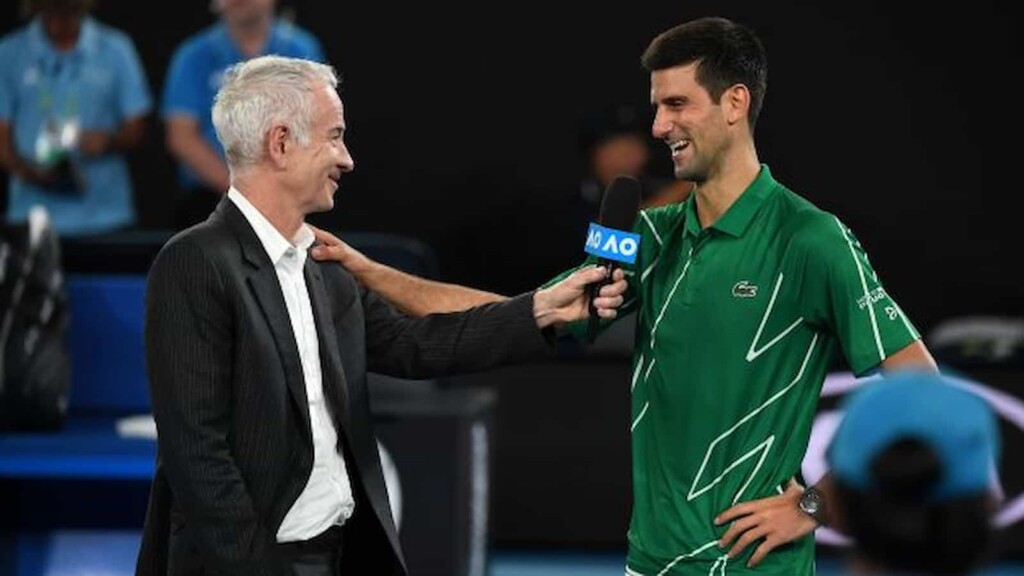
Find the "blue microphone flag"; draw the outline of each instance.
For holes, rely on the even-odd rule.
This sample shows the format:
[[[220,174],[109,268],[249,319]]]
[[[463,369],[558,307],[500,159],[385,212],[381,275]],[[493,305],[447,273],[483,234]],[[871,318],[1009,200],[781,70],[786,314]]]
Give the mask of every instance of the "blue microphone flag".
[[[631,264],[635,263],[640,242],[640,235],[626,231],[605,227],[593,222],[589,226],[585,247],[587,253],[597,257],[621,263]]]

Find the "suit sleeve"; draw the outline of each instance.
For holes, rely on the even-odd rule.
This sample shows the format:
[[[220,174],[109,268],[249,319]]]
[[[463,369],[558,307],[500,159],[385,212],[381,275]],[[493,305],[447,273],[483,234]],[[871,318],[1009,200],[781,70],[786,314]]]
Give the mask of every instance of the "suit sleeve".
[[[186,525],[205,560],[212,562],[221,573],[234,575],[277,574],[270,559],[274,538],[260,522],[229,447],[228,436],[232,418],[239,416],[232,413],[231,374],[233,348],[231,311],[217,270],[197,245],[172,241],[157,257],[151,269],[147,285],[145,337],[152,406],[158,430],[159,448],[171,489],[186,518]]]
[[[359,286],[365,320],[368,370],[406,378],[428,378],[451,374],[472,372],[506,364],[542,358],[553,354],[553,338],[550,331],[538,329],[533,314],[533,293],[526,293],[505,301],[479,306],[463,312],[427,315],[421,318],[411,318],[398,313],[377,294]]]

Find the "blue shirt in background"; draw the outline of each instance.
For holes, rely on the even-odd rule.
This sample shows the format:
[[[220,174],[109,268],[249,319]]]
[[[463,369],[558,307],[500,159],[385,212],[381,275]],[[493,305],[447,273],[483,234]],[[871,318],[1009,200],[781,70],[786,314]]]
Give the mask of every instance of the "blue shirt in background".
[[[232,40],[225,25],[219,22],[188,38],[177,48],[172,59],[164,87],[161,117],[165,120],[183,116],[197,119],[203,138],[224,158],[224,152],[213,127],[211,111],[215,96],[221,84],[223,74],[228,67],[246,59]],[[325,61],[320,43],[311,33],[289,22],[277,20],[273,23],[267,42],[259,55],[269,54],[306,59],[321,62]],[[203,187],[202,183],[192,171],[183,165],[179,167],[181,185],[185,188]]]
[[[88,17],[83,20],[78,41],[73,49],[61,52],[51,44],[38,18],[0,39],[0,119],[11,126],[16,152],[24,159],[35,162],[37,138],[47,120],[76,118],[82,131],[97,130],[115,133],[124,121],[145,115],[152,107],[150,91],[141,63],[131,38],[124,33]],[[59,235],[69,236],[99,233],[134,224],[136,220],[132,187],[128,164],[123,156],[113,153],[87,159],[74,150],[70,156],[84,183],[83,191],[57,191],[29,184],[14,176],[10,178],[7,217],[8,222],[24,222],[32,205],[43,205],[47,210]]]

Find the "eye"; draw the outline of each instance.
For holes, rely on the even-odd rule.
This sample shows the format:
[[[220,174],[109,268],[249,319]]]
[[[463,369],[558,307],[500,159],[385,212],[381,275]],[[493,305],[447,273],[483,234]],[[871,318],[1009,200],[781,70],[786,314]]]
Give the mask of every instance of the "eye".
[[[678,109],[684,107],[687,103],[687,99],[682,97],[678,97],[676,98],[672,98],[666,101],[667,106],[674,109]]]

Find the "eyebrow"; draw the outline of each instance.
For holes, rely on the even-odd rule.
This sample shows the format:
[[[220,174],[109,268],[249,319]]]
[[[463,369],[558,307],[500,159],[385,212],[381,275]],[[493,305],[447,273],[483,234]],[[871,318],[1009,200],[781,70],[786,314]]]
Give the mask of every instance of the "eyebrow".
[[[657,100],[652,100],[651,104],[653,108],[659,105],[670,105],[688,102],[690,101],[690,97],[686,95],[676,94],[670,94],[662,97]]]

